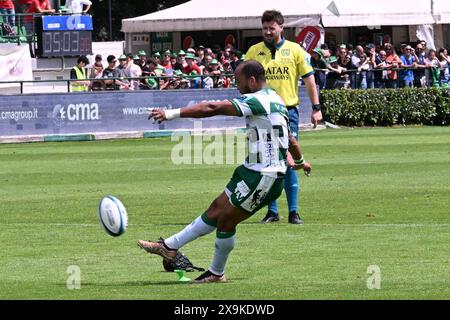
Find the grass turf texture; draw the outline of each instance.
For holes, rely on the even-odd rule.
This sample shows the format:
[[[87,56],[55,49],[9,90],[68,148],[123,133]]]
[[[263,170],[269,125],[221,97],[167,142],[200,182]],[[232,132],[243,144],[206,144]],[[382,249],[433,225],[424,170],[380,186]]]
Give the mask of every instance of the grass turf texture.
[[[288,225],[285,196],[279,202],[282,221],[278,224],[262,225],[258,223],[266,211],[261,211],[238,226],[236,249],[231,253],[226,272],[230,283],[202,285],[176,283],[177,274],[163,272],[161,258],[146,254],[136,246],[136,239],[154,239],[177,232],[206,209],[212,199],[222,191],[235,166],[171,165],[170,154],[175,143],[168,138],[112,141],[0,145],[0,209],[2,249],[0,253],[0,299],[413,299],[448,299],[450,295],[450,259],[448,247],[450,240],[450,127],[414,127],[410,128],[366,129],[308,132],[300,134],[306,158],[313,164],[313,175],[309,178],[301,177],[300,208],[304,226]],[[99,226],[97,212],[98,201],[106,194],[112,194],[122,200],[128,210],[130,223],[127,232],[119,238],[111,238]],[[196,265],[208,267],[213,252],[215,233],[186,245],[182,250]],[[81,290],[66,289],[67,269],[71,264],[81,267]],[[370,264],[381,268],[381,290],[368,290],[366,284]],[[201,273],[186,273],[192,279]]]

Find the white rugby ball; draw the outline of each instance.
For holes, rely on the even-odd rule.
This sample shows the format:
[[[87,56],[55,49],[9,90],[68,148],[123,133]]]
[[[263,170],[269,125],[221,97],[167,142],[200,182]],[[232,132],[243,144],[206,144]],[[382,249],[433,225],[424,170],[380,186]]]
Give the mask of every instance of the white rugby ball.
[[[113,196],[109,195],[102,199],[99,205],[99,219],[100,223],[108,234],[115,237],[122,235],[126,231],[128,223],[128,217],[127,212],[124,206],[120,200]]]

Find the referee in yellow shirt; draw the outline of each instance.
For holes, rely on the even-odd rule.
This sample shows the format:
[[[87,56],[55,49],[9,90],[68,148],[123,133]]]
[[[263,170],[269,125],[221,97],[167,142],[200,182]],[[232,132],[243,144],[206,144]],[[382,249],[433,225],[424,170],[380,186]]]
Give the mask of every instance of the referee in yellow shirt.
[[[298,122],[299,116],[298,107],[299,103],[298,88],[299,77],[302,77],[312,104],[311,121],[315,128],[322,119],[321,108],[315,81],[313,69],[306,59],[305,52],[297,43],[286,40],[282,35],[283,30],[284,19],[280,11],[270,10],[264,12],[261,20],[262,22],[263,41],[249,48],[245,56],[245,60],[258,60],[264,67],[268,86],[275,90],[284,100],[289,111],[290,129],[292,134],[298,139]],[[293,169],[288,169],[285,179],[285,184],[284,186],[287,198],[289,210],[289,223],[298,224],[302,224],[298,211],[298,178],[296,173]],[[275,222],[279,221],[278,209],[275,201],[268,205],[268,212],[262,221],[264,223]]]

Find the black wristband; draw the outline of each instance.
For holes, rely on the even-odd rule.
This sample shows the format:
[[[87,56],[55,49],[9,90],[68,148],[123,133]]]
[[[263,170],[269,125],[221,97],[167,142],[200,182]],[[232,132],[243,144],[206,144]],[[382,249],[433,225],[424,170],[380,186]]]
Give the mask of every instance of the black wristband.
[[[321,111],[321,104],[313,104],[312,106],[312,110],[315,111]]]

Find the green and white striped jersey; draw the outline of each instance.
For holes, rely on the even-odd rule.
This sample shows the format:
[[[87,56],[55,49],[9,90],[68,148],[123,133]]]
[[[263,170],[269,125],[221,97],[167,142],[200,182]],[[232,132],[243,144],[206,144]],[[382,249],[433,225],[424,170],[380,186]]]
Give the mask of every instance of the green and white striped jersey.
[[[273,89],[263,89],[257,92],[244,95],[231,101],[240,116],[245,116],[246,120],[248,149],[248,155],[243,165],[251,170],[260,172],[264,175],[277,176],[277,173],[285,173],[287,168],[286,161],[287,156],[289,139],[288,111],[281,97]]]

